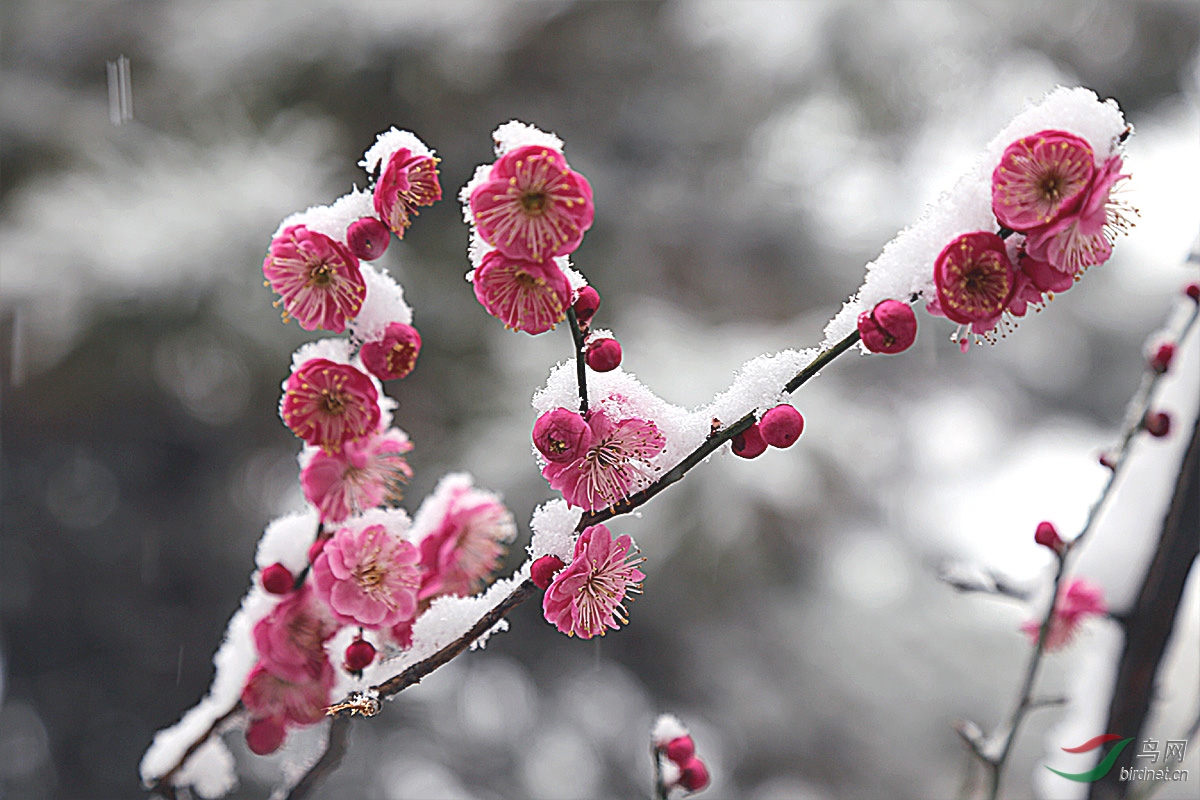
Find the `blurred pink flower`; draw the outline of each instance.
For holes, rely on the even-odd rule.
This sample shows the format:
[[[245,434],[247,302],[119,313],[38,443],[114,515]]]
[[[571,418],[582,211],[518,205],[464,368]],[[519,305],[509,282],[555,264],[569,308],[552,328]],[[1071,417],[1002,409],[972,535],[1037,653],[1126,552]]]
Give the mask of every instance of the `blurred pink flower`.
[[[1112,190],[1117,183],[1130,176],[1120,173],[1123,163],[1119,154],[1108,159],[1102,167],[1095,172],[1080,205],[1069,213],[1061,215],[1049,224],[1030,230],[1025,243],[1026,252],[1036,259],[1050,263],[1053,267],[1071,276],[1077,275],[1090,266],[1103,263],[1110,258],[1112,251],[1112,238],[1132,224],[1132,210],[1123,203],[1112,201]]]
[[[472,191],[469,202],[478,231],[484,240],[512,258],[540,261],[572,252],[578,247],[585,232],[592,225],[594,210],[591,187],[585,178],[568,167],[562,153],[546,147],[529,145],[508,152],[494,163],[487,179]]]
[[[411,543],[391,533],[382,525],[371,525],[359,530],[349,527],[340,528],[326,544],[313,563],[312,574],[317,596],[328,605],[340,621],[371,628],[390,627],[415,615],[417,606],[417,590],[420,584],[419,553]]]
[[[398,238],[403,238],[406,228],[412,223],[412,217],[418,213],[417,206],[427,206],[441,199],[442,193],[437,172],[437,158],[414,155],[406,148],[400,148],[392,155],[374,187],[373,204],[378,216]]]
[[[1001,224],[1013,230],[1022,232],[1047,224],[1076,208],[1094,173],[1094,156],[1090,144],[1079,136],[1060,130],[1044,130],[1016,141],[1007,147],[992,175],[992,195],[993,211]]]
[[[587,418],[592,444],[580,457],[564,462],[550,461],[541,471],[552,487],[562,493],[568,504],[590,511],[614,505],[628,496],[634,483],[651,475],[653,469],[646,463],[663,451],[666,441],[652,421],[631,418],[613,421],[602,408],[593,408]]]
[[[502,321],[506,327],[536,335],[551,329],[564,319],[570,303],[571,291],[567,278],[553,261],[534,261],[510,257],[497,250],[493,250],[485,254],[473,278],[475,295],[488,313]]]
[[[1060,587],[1054,614],[1047,632],[1044,647],[1045,651],[1054,651],[1064,648],[1072,642],[1084,620],[1090,616],[1101,616],[1108,613],[1108,608],[1104,598],[1102,588],[1082,578],[1076,578]],[[1041,620],[1030,620],[1022,624],[1021,629],[1030,639],[1036,645],[1041,629]]]
[[[286,384],[280,412],[284,422],[295,434],[311,445],[318,446],[331,453],[340,451],[344,443],[367,435],[378,427],[380,416],[378,392],[368,376],[350,365],[336,363],[327,359],[309,359],[290,376]]]
[[[450,488],[451,496],[440,525],[420,542],[421,562],[424,572],[418,598],[423,600],[442,595],[468,596],[479,590],[498,565],[516,531],[512,515],[494,495],[466,486],[461,485]]]
[[[366,286],[360,271],[358,258],[342,243],[302,225],[294,225],[287,228],[271,242],[268,254],[263,263],[263,273],[273,290],[281,296],[285,320],[293,316],[304,330],[323,329],[339,333],[345,331],[346,319],[352,319],[359,313],[366,295]]]
[[[301,473],[300,479],[305,497],[318,509],[322,523],[338,522],[350,516],[386,503],[396,505],[402,497],[402,486],[414,473],[403,456],[413,448],[406,434],[394,428],[387,431],[345,443],[340,452],[332,453],[323,451],[316,453]]]
[[[629,562],[632,539],[624,534],[614,541],[608,528],[602,524],[585,528],[576,541],[573,560],[554,577],[546,591],[543,600],[544,617],[562,632],[585,639],[605,634],[607,629],[618,629],[619,623],[627,623],[624,601],[627,594],[640,592],[640,582],[645,576],[636,566],[645,560],[639,556]]]
[[[298,591],[293,593],[276,605],[269,614],[254,626],[253,635],[261,663],[275,675],[287,681],[301,683],[318,678],[326,660],[323,644],[341,628],[324,604],[317,602],[307,583]]]
[[[322,659],[317,675],[295,683],[275,674],[263,663],[257,663],[248,676],[241,694],[242,702],[250,714],[251,721],[246,737],[256,753],[265,754],[274,750],[282,743],[284,727],[288,725],[311,725],[323,720],[335,679],[333,667],[327,659]]]

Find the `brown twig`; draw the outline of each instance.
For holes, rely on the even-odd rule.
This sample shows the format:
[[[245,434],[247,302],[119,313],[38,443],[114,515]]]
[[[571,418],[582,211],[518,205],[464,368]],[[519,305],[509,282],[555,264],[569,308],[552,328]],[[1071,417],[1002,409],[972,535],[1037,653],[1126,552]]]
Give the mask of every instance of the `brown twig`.
[[[334,716],[329,728],[327,745],[323,754],[292,788],[287,796],[287,800],[305,800],[325,777],[339,767],[347,751],[351,716]]]

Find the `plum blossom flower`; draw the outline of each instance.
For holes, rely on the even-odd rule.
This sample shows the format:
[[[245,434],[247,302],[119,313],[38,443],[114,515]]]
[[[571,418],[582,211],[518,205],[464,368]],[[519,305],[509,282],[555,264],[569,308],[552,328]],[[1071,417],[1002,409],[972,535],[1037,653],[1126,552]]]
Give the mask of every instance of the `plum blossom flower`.
[[[512,513],[492,494],[462,484],[450,487],[451,497],[439,526],[420,542],[421,563],[424,573],[417,599],[423,600],[442,595],[469,596],[482,588],[485,580],[497,567],[516,531]]]
[[[277,604],[270,613],[256,624],[253,630],[253,638],[262,664],[273,674],[288,682],[301,683],[319,678],[326,658],[324,647],[325,642],[336,633],[340,626],[323,604],[316,601],[308,583],[304,587]]]
[[[582,455],[570,461],[547,463],[541,472],[553,488],[561,492],[568,504],[591,511],[616,504],[628,496],[635,482],[649,477],[652,468],[646,463],[664,450],[666,441],[653,422],[637,418],[614,420],[602,408],[591,409],[587,421],[593,442]]]
[[[342,243],[302,225],[286,227],[271,243],[263,265],[264,275],[272,289],[281,296],[284,320],[292,317],[306,330],[323,329],[339,333],[345,331],[346,321],[357,316],[366,296],[366,285],[360,271],[358,258]]]
[[[626,534],[614,540],[608,528],[602,524],[585,528],[577,540],[572,561],[555,576],[546,591],[543,600],[544,617],[562,632],[585,639],[605,634],[607,629],[619,629],[619,623],[627,623],[624,601],[628,593],[639,593],[645,576],[636,566],[645,560],[639,556],[629,561],[633,540]]]
[[[491,250],[484,256],[473,278],[475,296],[489,313],[502,321],[506,327],[535,335],[551,329],[564,319],[570,303],[571,291],[567,278],[553,261],[536,261],[510,257],[498,250]]]
[[[1026,252],[1036,259],[1047,262],[1057,269],[1069,275],[1077,275],[1090,266],[1103,263],[1112,256],[1112,239],[1132,225],[1133,210],[1123,202],[1113,199],[1112,192],[1115,186],[1130,175],[1121,173],[1123,162],[1119,154],[1106,159],[1103,166],[1096,170],[1077,208],[1056,218],[1052,222],[1028,231],[1025,244]]]
[[[533,430],[533,442],[538,451],[550,462],[562,463],[582,458],[593,442],[592,430],[585,419],[577,412],[560,407],[541,415],[535,423]]]
[[[378,216],[398,238],[403,238],[406,228],[412,223],[412,217],[418,213],[418,206],[427,206],[441,199],[442,193],[437,172],[437,159],[429,155],[415,155],[407,148],[399,148],[391,156],[374,187],[373,204]]]
[[[338,522],[350,516],[386,503],[395,504],[402,498],[402,485],[413,476],[412,469],[403,456],[413,448],[405,432],[394,428],[366,437],[345,443],[339,452],[318,451],[301,472],[300,480],[305,497],[318,509],[322,523]]]
[[[383,381],[403,378],[412,372],[422,344],[421,336],[415,327],[399,322],[393,322],[388,325],[380,339],[365,343],[360,350],[360,356],[365,367],[373,375]]]
[[[591,187],[585,178],[569,168],[562,153],[554,149],[537,145],[528,145],[511,150],[494,163],[487,180],[476,186],[469,197],[469,205],[478,231],[483,239],[511,258],[541,261],[577,250],[585,231],[593,224],[594,208]]]
[[[274,751],[282,743],[285,727],[289,725],[301,726],[315,724],[324,718],[335,679],[333,667],[326,658],[321,660],[318,673],[301,681],[291,681],[276,674],[265,664],[260,662],[251,670],[241,693],[242,703],[250,713],[251,723],[245,734],[255,753],[264,754]]]
[[[280,413],[285,424],[300,438],[331,453],[340,451],[344,443],[367,435],[378,427],[381,415],[377,390],[367,375],[350,365],[336,363],[322,357],[305,361],[286,381]]]
[[[942,250],[935,262],[934,276],[937,292],[938,307],[943,315],[955,322],[992,327],[999,318],[1012,294],[1014,283],[1014,269],[1007,253],[1004,241],[996,234],[980,231],[959,236]]]
[[[1054,651],[1064,648],[1073,641],[1084,620],[1090,616],[1101,616],[1107,614],[1108,608],[1103,595],[1103,588],[1084,579],[1078,578],[1071,580],[1060,588],[1054,613],[1047,631],[1044,646],[1045,651]],[[1041,629],[1041,620],[1029,620],[1021,625],[1022,630],[1036,645]]]
[[[349,527],[340,528],[327,543],[313,562],[312,574],[317,596],[328,605],[336,617],[344,623],[376,628],[392,626],[413,616],[417,607],[417,590],[420,584],[419,553],[411,543],[391,533],[382,525],[376,524],[359,530]]]
[[[1058,130],[1044,130],[1038,133],[1018,139],[1007,147],[993,173],[992,182],[993,211],[1001,224],[1015,231],[1025,231],[1048,224],[1076,207],[1091,179],[1095,168],[1093,150],[1087,141],[1069,132]]]

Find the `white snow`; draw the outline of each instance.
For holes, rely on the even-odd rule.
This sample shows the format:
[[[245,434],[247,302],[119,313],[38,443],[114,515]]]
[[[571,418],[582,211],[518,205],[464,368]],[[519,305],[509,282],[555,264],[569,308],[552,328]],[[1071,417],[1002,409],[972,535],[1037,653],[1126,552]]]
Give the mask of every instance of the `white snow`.
[[[358,315],[353,319],[347,321],[347,329],[353,342],[360,344],[381,338],[388,325],[394,322],[412,325],[413,309],[405,302],[403,289],[386,270],[368,263],[360,263],[360,270],[366,285],[366,296]]]
[[[271,238],[279,237],[285,229],[294,225],[303,225],[310,230],[318,232],[345,244],[347,228],[354,222],[364,217],[375,217],[375,212],[371,193],[354,189],[328,205],[315,205],[301,212],[297,212],[285,217]]]
[[[363,159],[357,164],[370,174],[382,165],[386,166],[386,162],[401,148],[406,148],[415,156],[423,156],[434,157],[434,152],[414,134],[408,131],[402,131],[393,127],[377,136],[376,142],[365,152]]]

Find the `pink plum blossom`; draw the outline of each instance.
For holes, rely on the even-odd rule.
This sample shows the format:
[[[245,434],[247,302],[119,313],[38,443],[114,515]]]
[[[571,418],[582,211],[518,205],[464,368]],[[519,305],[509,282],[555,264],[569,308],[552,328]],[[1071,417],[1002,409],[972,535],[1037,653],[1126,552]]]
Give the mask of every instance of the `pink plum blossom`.
[[[316,679],[321,673],[326,657],[324,650],[324,643],[336,633],[340,626],[325,606],[316,600],[307,582],[302,589],[292,594],[275,606],[270,613],[256,624],[253,630],[253,636],[261,663],[275,675],[287,681],[302,683]]]
[[[549,461],[541,472],[553,488],[561,492],[568,504],[591,511],[617,504],[628,496],[633,484],[650,476],[652,469],[647,462],[663,451],[666,441],[653,422],[637,418],[613,420],[602,408],[592,408],[587,419],[593,442],[580,457],[564,462]]]
[[[273,290],[280,295],[285,322],[291,316],[306,330],[323,329],[339,333],[345,330],[346,321],[358,315],[366,295],[366,285],[360,271],[358,258],[342,243],[302,225],[286,227],[271,243],[263,265],[264,275]]]
[[[451,487],[451,496],[444,515],[438,527],[420,542],[421,564],[424,571],[418,598],[423,600],[442,595],[468,596],[479,590],[498,565],[516,531],[512,515],[494,495],[468,486]]]
[[[1046,634],[1044,649],[1050,651],[1062,649],[1072,642],[1083,622],[1088,616],[1101,616],[1107,614],[1108,608],[1103,595],[1103,589],[1085,579],[1079,578],[1071,580],[1060,587],[1055,610]],[[1041,632],[1041,620],[1029,620],[1020,627],[1035,645]]]
[[[318,509],[322,523],[338,522],[354,514],[385,504],[396,505],[402,497],[402,485],[413,476],[412,469],[403,456],[413,448],[405,432],[393,428],[367,437],[345,443],[339,452],[317,452],[301,473],[300,479],[305,498]]]
[[[1094,156],[1090,144],[1079,136],[1060,130],[1044,130],[1016,141],[1007,147],[993,173],[992,182],[993,211],[1001,224],[1013,230],[1022,232],[1051,223],[1077,206],[1094,173]]]
[[[533,430],[533,442],[538,451],[550,462],[561,463],[581,459],[593,443],[592,431],[586,420],[577,412],[560,407],[541,415],[535,423]]]
[[[418,213],[418,206],[427,206],[441,199],[442,193],[437,172],[437,159],[431,156],[415,155],[406,148],[399,148],[390,158],[374,187],[373,204],[378,216],[397,237],[402,238],[414,215]]]
[[[360,356],[365,367],[373,375],[383,381],[403,378],[412,372],[422,344],[420,335],[416,328],[410,325],[394,321],[388,325],[380,339],[365,343],[360,350]]]
[[[570,303],[571,290],[567,278],[553,261],[534,261],[510,257],[497,249],[485,254],[473,278],[475,296],[489,313],[502,321],[506,327],[536,335],[551,329],[564,319]]]
[[[546,591],[543,600],[544,617],[562,632],[585,639],[605,634],[607,629],[618,629],[620,623],[627,623],[624,601],[627,594],[640,592],[640,582],[645,576],[636,566],[645,560],[640,557],[629,560],[633,540],[626,534],[614,539],[605,525],[596,525],[584,529],[577,540],[572,561],[555,576]]]
[[[1079,206],[1069,213],[1061,215],[1049,224],[1028,231],[1025,247],[1028,254],[1036,259],[1050,263],[1053,267],[1069,275],[1077,275],[1090,266],[1103,263],[1111,257],[1114,236],[1131,225],[1131,209],[1121,202],[1114,202],[1111,195],[1115,184],[1129,176],[1120,172],[1123,162],[1119,154],[1108,158],[1100,169],[1096,170]]]
[[[242,690],[241,699],[251,718],[251,725],[246,734],[257,747],[256,751],[263,755],[282,744],[282,729],[288,725],[301,726],[315,724],[324,718],[335,679],[333,667],[327,659],[322,659],[317,674],[295,683],[273,673],[266,664],[259,662],[251,671]],[[263,726],[260,720],[273,720]],[[275,748],[267,749],[272,742]]]
[[[312,574],[317,596],[327,604],[341,622],[372,628],[389,627],[414,616],[417,608],[417,590],[420,584],[419,552],[411,543],[391,533],[382,525],[371,525],[359,530],[349,527],[340,528],[326,544],[313,563]]]
[[[579,246],[585,231],[592,225],[594,210],[591,187],[585,178],[569,168],[562,153],[548,147],[529,145],[509,151],[494,163],[487,179],[472,190],[469,202],[477,229],[483,239],[509,257],[539,262],[574,251]]]
[[[996,324],[1012,295],[1014,284],[1014,269],[1007,253],[1004,241],[996,234],[980,231],[959,236],[942,250],[935,262],[934,276],[937,292],[937,308],[940,313],[955,322],[962,324],[974,324],[989,330]]]
[[[286,425],[298,436],[311,445],[318,446],[331,453],[340,452],[344,443],[364,437],[377,428],[381,417],[377,390],[367,375],[352,366],[320,358],[307,360],[288,378],[281,406],[281,416]]]

